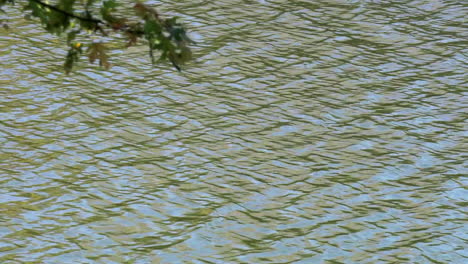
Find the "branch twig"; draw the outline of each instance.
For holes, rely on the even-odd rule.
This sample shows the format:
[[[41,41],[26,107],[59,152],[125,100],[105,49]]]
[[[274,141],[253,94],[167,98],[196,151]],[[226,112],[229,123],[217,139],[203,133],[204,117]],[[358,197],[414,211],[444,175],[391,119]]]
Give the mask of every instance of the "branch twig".
[[[102,24],[106,25],[108,24],[99,19],[94,18],[90,17],[82,17],[77,15],[61,9],[57,7],[43,2],[39,0],[30,0],[42,6],[55,11],[74,18],[84,21],[92,22],[96,24]]]

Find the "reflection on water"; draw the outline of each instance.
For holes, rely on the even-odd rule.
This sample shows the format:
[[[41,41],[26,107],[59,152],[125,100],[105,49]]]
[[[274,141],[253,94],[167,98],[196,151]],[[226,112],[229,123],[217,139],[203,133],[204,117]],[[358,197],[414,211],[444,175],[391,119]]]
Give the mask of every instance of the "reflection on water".
[[[462,51],[468,33],[462,27],[465,17],[462,1],[416,0],[412,1],[157,1],[166,12],[182,15],[200,44],[195,49],[198,59],[179,74],[168,65],[151,66],[144,46],[115,52],[112,70],[104,71],[83,62],[80,70],[67,77],[61,71],[64,53],[63,42],[10,13],[10,32],[2,31],[0,37],[0,93],[0,263],[417,263],[465,263],[466,217],[466,137],[466,56]]]

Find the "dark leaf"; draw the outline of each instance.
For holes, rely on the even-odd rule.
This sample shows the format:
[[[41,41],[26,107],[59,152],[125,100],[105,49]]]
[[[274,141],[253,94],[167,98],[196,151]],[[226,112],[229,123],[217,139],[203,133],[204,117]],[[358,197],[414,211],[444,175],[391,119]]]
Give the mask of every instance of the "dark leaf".
[[[89,46],[88,50],[88,54],[89,60],[92,64],[97,59],[99,59],[99,65],[105,67],[103,68],[108,69],[110,68],[110,64],[108,61],[108,57],[106,53],[106,48],[104,44],[102,43],[93,43]]]
[[[127,36],[128,40],[126,47],[130,47],[131,46],[136,45],[136,44],[138,40],[138,35],[134,33],[130,32],[126,32],[125,35]]]
[[[75,39],[77,34],[80,33],[80,30],[74,30],[70,31],[67,35],[67,43],[69,46],[71,42]]]
[[[64,68],[64,69],[67,75],[68,74],[72,71],[75,61],[76,63],[79,59],[79,56],[82,52],[82,47],[81,43],[76,43],[72,45],[71,45],[70,49],[67,54],[65,59]]]

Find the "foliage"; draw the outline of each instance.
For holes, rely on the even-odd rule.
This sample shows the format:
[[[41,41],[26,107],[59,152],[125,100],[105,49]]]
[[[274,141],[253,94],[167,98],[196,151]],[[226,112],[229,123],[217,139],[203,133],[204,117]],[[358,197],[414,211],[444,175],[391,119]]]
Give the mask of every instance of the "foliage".
[[[25,1],[5,0],[0,0],[0,11],[5,12],[1,8],[5,5],[22,6],[28,17],[37,18],[46,30],[50,33],[58,35],[66,34],[67,43],[69,50],[65,58],[64,69],[67,74],[71,71],[83,52],[84,47],[87,47],[87,55],[91,64],[98,59],[100,65],[107,69],[110,65],[108,56],[106,52],[107,48],[105,43],[88,39],[82,42],[77,41],[78,38],[82,39],[92,35],[99,35],[108,38],[110,33],[122,32],[126,39],[126,47],[136,45],[141,40],[146,41],[149,49],[149,55],[153,64],[157,61],[170,61],[175,68],[180,71],[180,66],[191,59],[192,55],[189,46],[193,41],[188,38],[185,28],[177,21],[177,17],[165,19],[153,8],[143,3],[136,1],[132,9],[134,14],[126,19],[118,16],[120,4],[115,0],[56,0],[51,3],[46,0],[29,0]],[[155,59],[155,50],[160,53],[159,58]]]

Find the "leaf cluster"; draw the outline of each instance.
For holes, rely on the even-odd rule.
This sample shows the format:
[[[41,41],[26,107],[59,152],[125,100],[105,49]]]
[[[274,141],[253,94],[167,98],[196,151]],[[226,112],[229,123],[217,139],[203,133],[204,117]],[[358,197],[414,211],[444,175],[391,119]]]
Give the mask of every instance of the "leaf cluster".
[[[50,3],[46,0],[28,0],[22,7],[27,16],[37,18],[46,30],[50,33],[58,35],[66,34],[67,43],[69,50],[65,58],[64,69],[66,73],[70,73],[83,52],[83,48],[87,46],[87,55],[91,64],[98,59],[100,65],[107,69],[110,67],[106,44],[102,42],[90,41],[76,42],[77,37],[89,37],[90,34],[108,38],[110,34],[120,32],[126,37],[126,47],[136,45],[141,40],[146,41],[149,49],[149,55],[153,64],[162,61],[169,61],[179,72],[181,66],[192,58],[192,53],[188,45],[195,43],[187,36],[186,29],[177,21],[177,17],[166,19],[162,18],[156,10],[148,5],[137,1],[132,8],[134,15],[128,18],[118,17],[117,10],[120,6],[116,0],[57,0]],[[0,0],[0,8],[7,3],[14,4],[14,0]],[[155,51],[160,53],[156,60]]]
[[[172,63],[174,67],[180,71],[180,67],[178,65],[183,64],[191,59],[192,55],[191,51],[187,46],[194,41],[189,39],[184,28],[177,21],[177,17],[165,20],[160,18],[158,12],[154,9],[142,3],[136,3],[134,8],[138,16],[140,16],[145,22],[143,26],[144,37],[148,42],[149,50],[149,54],[154,65],[155,59],[153,52],[155,50],[160,50],[161,54],[158,61],[163,61],[167,59]]]

